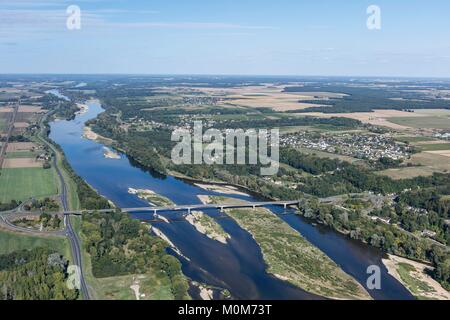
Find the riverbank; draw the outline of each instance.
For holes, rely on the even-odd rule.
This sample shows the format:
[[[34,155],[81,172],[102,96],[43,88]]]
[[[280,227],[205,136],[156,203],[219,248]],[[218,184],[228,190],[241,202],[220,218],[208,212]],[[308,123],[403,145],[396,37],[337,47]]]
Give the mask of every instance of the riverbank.
[[[89,108],[90,107],[86,104],[77,103],[77,107],[79,108],[79,111],[75,112],[76,117],[77,116],[82,115],[88,112]]]
[[[87,138],[86,139],[110,145],[113,143],[113,140],[102,136],[94,132],[91,127],[85,126],[83,129],[83,138]]]
[[[173,242],[171,242],[169,238],[159,229],[153,226],[150,226],[150,230],[157,236],[166,242],[173,251],[177,253],[180,257],[182,257],[188,261],[190,261],[190,259],[182,254],[182,252],[177,248]]]
[[[226,209],[225,212],[231,217],[243,228],[251,234],[260,247],[267,266],[267,271],[282,280],[287,281],[309,292],[332,299],[371,299],[371,297],[359,283],[346,273],[325,254],[306,240],[296,231],[269,210],[262,208],[255,209]],[[209,203],[225,203],[231,200],[225,197],[211,196],[201,198]]]
[[[382,260],[389,273],[405,286],[411,293],[419,299],[444,300],[450,300],[450,293],[446,290],[436,281],[432,277],[427,274],[427,271],[432,271],[431,267],[425,264],[408,259],[389,254],[387,259]]]

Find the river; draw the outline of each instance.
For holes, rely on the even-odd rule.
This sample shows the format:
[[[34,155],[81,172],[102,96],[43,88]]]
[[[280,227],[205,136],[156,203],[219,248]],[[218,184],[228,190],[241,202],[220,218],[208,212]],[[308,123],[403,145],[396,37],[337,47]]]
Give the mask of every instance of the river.
[[[161,222],[149,222],[163,232],[188,260],[180,257],[185,275],[193,280],[229,290],[234,298],[241,299],[316,299],[321,298],[304,291],[267,273],[260,249],[251,236],[231,219],[216,219],[227,233],[231,234],[231,240],[225,245],[210,239],[196,231],[194,227],[184,220],[169,223]],[[102,144],[82,137],[85,122],[96,117],[100,113],[104,111],[98,101],[89,101],[87,112],[70,121],[55,121],[50,124],[51,129],[50,138],[62,147],[68,161],[76,173],[86,181],[102,195],[113,202],[119,207],[148,207],[148,203],[128,193],[128,188],[149,189],[167,197],[178,204],[201,204],[198,195],[221,195],[214,192],[206,191],[182,180],[157,174],[143,168],[121,153],[121,160],[104,158]],[[300,216],[288,214],[279,216],[309,241],[320,249],[365,287],[368,276],[366,272],[368,265],[378,265],[381,269],[381,290],[367,290],[374,299],[413,299],[413,297],[397,280],[390,276],[381,261],[383,255],[380,251],[344,236],[327,228],[313,225]],[[135,218],[145,221],[151,218],[150,213],[131,214]],[[181,213],[162,213],[170,219],[180,217]],[[206,213],[214,217],[221,213],[209,209]],[[270,209],[276,213],[283,213],[283,208],[274,207]],[[243,197],[250,201],[256,200],[252,197]]]

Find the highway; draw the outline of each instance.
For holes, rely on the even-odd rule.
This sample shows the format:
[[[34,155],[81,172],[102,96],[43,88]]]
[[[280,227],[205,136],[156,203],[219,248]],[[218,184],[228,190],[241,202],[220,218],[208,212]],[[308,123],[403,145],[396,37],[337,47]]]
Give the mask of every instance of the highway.
[[[90,300],[90,296],[88,288],[85,279],[83,271],[82,257],[79,237],[71,225],[70,216],[66,215],[64,218],[65,230],[66,236],[68,237],[71,247],[73,261],[71,262],[75,265],[78,266],[79,270],[80,282],[80,289],[82,296],[85,300]],[[57,173],[61,185],[60,196],[61,203],[65,212],[69,210],[67,190],[67,186],[63,175],[57,163],[58,152],[49,142],[44,139],[40,139],[52,150],[54,154],[53,161],[53,165]]]
[[[68,238],[70,243],[72,255],[72,263],[79,267],[80,285],[80,291],[82,296],[85,300],[89,300],[90,298],[83,271],[82,257],[79,237],[73,229],[70,219],[70,216],[66,215],[64,217],[65,230],[52,232],[42,232],[17,226],[9,221],[8,216],[20,214],[37,214],[24,211],[23,208],[24,202],[18,208],[0,213],[0,224],[11,230],[30,234],[52,236],[64,236]],[[59,193],[60,200],[63,207],[64,212],[69,211],[69,208],[67,194],[67,186],[63,175],[57,164],[58,156],[58,152],[45,138],[39,137],[41,141],[47,145],[54,152],[53,165],[60,181],[61,189]],[[11,118],[7,136],[0,151],[0,169],[1,169],[8,142],[13,131],[15,121],[20,103],[20,102],[15,106],[13,114]],[[41,119],[41,125],[43,122]]]

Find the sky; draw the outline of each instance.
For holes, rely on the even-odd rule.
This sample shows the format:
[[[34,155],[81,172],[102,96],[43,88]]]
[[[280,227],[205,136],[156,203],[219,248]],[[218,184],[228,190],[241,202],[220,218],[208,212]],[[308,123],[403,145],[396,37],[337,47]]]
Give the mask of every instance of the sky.
[[[427,77],[450,77],[450,0],[204,0],[0,0],[0,73],[52,73],[75,74],[109,73],[142,74],[288,75]],[[73,4],[80,8],[81,29],[67,29],[67,8]],[[380,29],[368,29],[367,22],[371,15],[366,12],[371,4],[380,8]]]

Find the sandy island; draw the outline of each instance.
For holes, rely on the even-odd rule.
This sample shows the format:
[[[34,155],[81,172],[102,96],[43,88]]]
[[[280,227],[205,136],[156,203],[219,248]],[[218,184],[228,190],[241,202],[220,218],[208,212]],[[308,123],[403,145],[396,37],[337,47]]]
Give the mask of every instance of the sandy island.
[[[111,149],[107,147],[103,147],[104,157],[108,159],[112,159],[119,160],[121,159],[121,157],[118,153]]]
[[[209,238],[224,244],[227,244],[227,240],[231,238],[231,236],[225,232],[219,224],[212,218],[208,216],[201,212],[194,211],[189,215],[187,215],[185,219],[192,225],[195,227],[198,232],[205,235]]]
[[[80,110],[75,113],[75,115],[82,115],[88,112],[89,108],[90,107],[86,104],[83,104],[77,103],[77,106]]]
[[[417,297],[422,298],[437,300],[450,300],[450,293],[446,290],[435,280],[426,273],[426,269],[433,269],[425,264],[414,261],[404,258],[388,254],[389,258],[382,260],[387,269],[389,273],[405,286],[411,293]],[[427,291],[417,290],[412,290],[406,281],[403,280],[398,271],[400,264],[406,264],[410,266],[416,270],[409,271],[409,275],[416,280],[426,285],[431,289]]]
[[[149,189],[140,189],[128,188],[128,193],[131,194],[136,195],[141,199],[146,200],[150,205],[155,206],[173,206],[174,204],[171,200],[166,197],[160,195]]]
[[[249,196],[248,194],[240,191],[236,187],[227,185],[215,185],[205,184],[195,183],[196,186],[205,190],[231,195],[236,195]]]
[[[83,129],[83,133],[82,137],[89,140],[110,144],[114,141],[110,139],[102,136],[96,133],[89,127],[85,126]]]

